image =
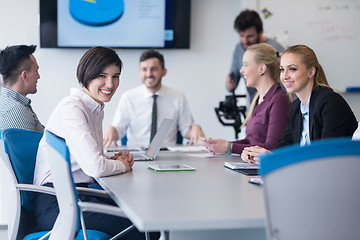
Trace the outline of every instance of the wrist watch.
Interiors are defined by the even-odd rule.
[[[226,153],[229,155],[233,154],[232,153],[232,143],[230,142],[228,142]]]

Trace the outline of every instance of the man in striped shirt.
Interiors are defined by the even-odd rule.
[[[13,46],[9,46],[0,52],[0,70],[3,80],[3,86],[1,90],[0,103],[0,130],[11,128],[18,128],[41,132],[44,132],[44,127],[39,121],[30,104],[31,100],[25,96],[29,94],[35,94],[37,91],[37,81],[40,77],[38,70],[39,67],[33,54],[36,48],[35,45],[17,45]]]

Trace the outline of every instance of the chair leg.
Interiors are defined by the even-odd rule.
[[[145,232],[145,238],[146,240],[150,240],[150,237],[149,232]]]
[[[169,240],[169,232],[165,231],[161,231],[160,233],[160,237],[159,240]]]
[[[49,237],[51,234],[53,230],[50,230],[50,231],[40,238],[39,239],[39,240],[43,240]]]
[[[135,227],[136,226],[132,225],[130,226],[122,231],[122,232],[119,233],[110,239],[111,240],[113,240],[118,239],[126,234],[131,231],[135,229]]]
[[[80,220],[82,228],[84,239],[84,240],[88,240],[86,229],[85,222],[84,218],[83,213],[84,212],[80,211]]]

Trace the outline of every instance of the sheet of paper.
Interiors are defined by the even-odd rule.
[[[190,156],[202,158],[216,158],[233,157],[240,157],[240,155],[238,154],[230,154],[232,155],[224,154],[214,154],[210,153],[206,152],[208,153],[201,153],[187,154]]]
[[[204,151],[207,149],[203,146],[193,146],[183,145],[179,145],[181,146],[176,146],[168,147],[169,152],[170,151],[187,152],[199,152]]]

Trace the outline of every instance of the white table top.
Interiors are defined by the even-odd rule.
[[[186,153],[160,152],[155,162],[135,162],[133,172],[129,172],[119,175],[100,178],[98,181],[117,203],[122,207],[129,218],[139,230],[146,231],[171,230],[193,230],[255,228],[265,228],[265,214],[262,187],[247,183],[250,177],[228,169],[223,166],[224,161],[240,161],[239,157],[235,158],[202,158],[190,157]],[[173,163],[187,164],[197,169],[193,172],[156,172],[146,168],[151,164],[175,164]]]

